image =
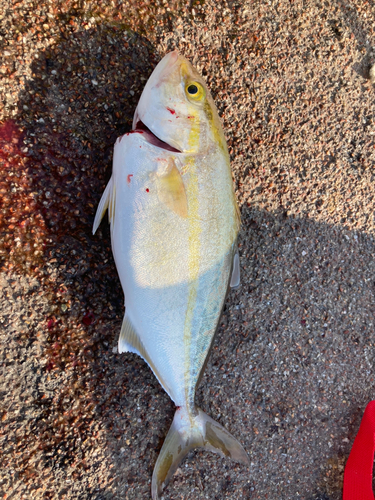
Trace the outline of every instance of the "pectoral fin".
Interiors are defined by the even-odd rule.
[[[113,186],[113,177],[111,177],[100,200],[96,213],[93,226],[93,235],[98,228],[107,208],[109,208],[109,219],[112,224],[114,217],[114,206],[115,198]]]
[[[187,218],[187,198],[183,181],[180,173],[175,164],[174,160],[170,158],[167,173],[162,175],[157,178],[157,187],[158,197],[161,203],[165,204],[169,209],[173,211],[182,218]]]

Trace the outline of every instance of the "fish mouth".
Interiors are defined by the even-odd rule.
[[[132,133],[140,133],[144,134],[146,141],[155,146],[162,149],[172,152],[177,153],[181,153],[181,151],[157,137],[142,121],[138,119],[135,128],[133,128]]]

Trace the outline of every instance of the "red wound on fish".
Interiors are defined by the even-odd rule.
[[[130,184],[131,182],[131,177],[133,177],[133,174],[129,174],[127,177],[127,183]]]
[[[148,193],[149,192],[149,188],[146,188],[146,192]]]
[[[167,107],[167,110],[173,115],[176,113],[175,110],[171,109],[172,108]]]

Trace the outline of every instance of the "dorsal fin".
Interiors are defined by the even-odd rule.
[[[116,188],[113,182],[112,185],[112,189],[111,189],[109,205],[108,210],[108,217],[112,228],[113,230],[113,226],[115,219],[115,214],[116,194]]]
[[[141,339],[135,329],[126,311],[123,321],[119,338],[118,345],[118,352],[120,353],[131,352],[137,354],[143,358],[151,368],[158,380],[162,386],[169,395],[171,394],[168,384],[163,380],[160,374],[156,368],[143,343]]]
[[[96,213],[93,226],[93,235],[98,228],[106,210],[109,206],[109,218],[111,223],[113,221],[114,209],[114,198],[112,186],[113,182],[113,177],[111,177],[100,200]]]
[[[240,283],[240,266],[239,255],[238,250],[237,250],[233,257],[232,274],[231,276],[230,287],[235,289],[239,287]]]

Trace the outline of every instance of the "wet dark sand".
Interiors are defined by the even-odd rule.
[[[1,455],[0,490],[3,499],[148,500],[152,470],[174,414],[174,406],[140,357],[115,353],[123,312],[123,296],[111,254],[108,222],[103,223],[95,237],[90,234],[96,207],[110,174],[113,143],[118,136],[130,130],[132,117],[143,86],[155,65],[165,53],[177,47],[205,76],[223,121],[231,155],[236,192],[242,216],[240,243],[242,286],[227,299],[218,336],[197,396],[197,404],[237,437],[251,456],[250,469],[201,451],[191,452],[164,493],[164,499],[275,499],[340,500],[343,470],[366,404],[374,398],[375,292],[374,232],[375,140],[375,88],[368,79],[370,66],[375,63],[375,6],[361,0],[242,2],[168,3],[118,2],[4,2],[0,13],[1,81],[0,135],[1,385]]]

